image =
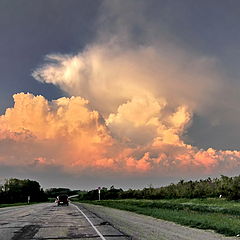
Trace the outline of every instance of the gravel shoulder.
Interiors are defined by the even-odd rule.
[[[121,231],[133,237],[133,240],[239,240],[240,238],[236,237],[226,237],[222,235],[216,233],[210,230],[202,230],[183,226],[170,222],[158,219],[151,217],[138,214],[131,212],[115,209],[105,207],[96,205],[86,204],[80,204],[88,210],[96,214],[107,221],[108,221]]]

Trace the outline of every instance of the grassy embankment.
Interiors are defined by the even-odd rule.
[[[229,201],[222,199],[177,199],[173,200],[114,200],[92,201],[88,201],[88,203],[93,204],[130,211],[177,223],[188,226],[197,228],[206,229],[210,229],[214,230],[219,233],[223,234],[227,236],[235,236],[240,234],[240,202],[233,201]]]

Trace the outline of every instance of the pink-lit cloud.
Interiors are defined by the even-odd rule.
[[[193,172],[205,174],[224,173],[240,167],[240,151],[225,151],[212,149],[202,150],[183,142],[182,135],[191,121],[191,113],[186,106],[182,105],[175,109],[166,111],[168,104],[166,100],[158,99],[153,99],[149,96],[134,98],[119,107],[115,113],[110,114],[108,119],[104,119],[99,112],[90,109],[88,101],[80,97],[62,98],[50,102],[41,96],[21,93],[14,95],[15,105],[11,108],[7,109],[5,114],[0,117],[0,139],[2,148],[0,150],[0,163],[11,166],[31,166],[37,168],[48,166],[59,166],[67,172],[74,174],[81,174],[87,170],[91,172],[98,171],[104,174],[108,171],[121,175],[156,175],[166,176],[170,175],[179,176]]]
[[[68,54],[50,54],[46,56],[46,62],[32,73],[33,77],[40,82],[53,84],[60,88],[69,96],[48,102],[43,96],[21,93],[13,95],[15,104],[0,117],[0,164],[12,166],[31,166],[37,169],[43,169],[55,167],[76,175],[97,174],[102,176],[107,173],[115,176],[122,175],[158,177],[163,176],[174,176],[181,177],[198,174],[226,174],[230,172],[240,170],[240,152],[214,149],[200,149],[185,142],[184,136],[192,122],[194,114],[204,114],[208,113],[214,123],[220,120],[216,110],[212,114],[208,107],[222,100],[219,94],[223,88],[222,76],[217,69],[217,58],[201,55],[187,49],[180,48],[172,41],[162,40],[160,31],[155,29],[154,24],[144,20],[143,15],[144,2],[140,1],[140,5],[131,2],[123,4],[119,1],[103,1],[100,19],[101,24],[97,39],[91,45],[87,45],[82,51],[74,55]],[[132,33],[134,29],[140,29],[143,33],[141,41],[137,42]],[[134,7],[134,11],[127,11]],[[225,106],[220,112],[224,112]]]

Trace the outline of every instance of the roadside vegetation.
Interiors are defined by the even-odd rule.
[[[10,204],[19,203],[36,202],[40,202],[47,201],[47,197],[40,185],[37,181],[30,180],[28,179],[22,180],[14,178],[10,178],[12,179],[6,179],[4,184],[1,186],[0,191],[0,204]]]
[[[66,195],[71,196],[80,194],[82,192],[79,190],[72,190],[68,188],[50,188],[45,190],[45,193],[49,200],[55,200],[57,196],[62,195]],[[83,193],[85,193],[84,190]]]
[[[235,236],[240,234],[240,203],[235,201],[231,201],[223,199],[182,199],[160,200],[140,200],[127,199],[123,200],[112,200],[90,201],[84,201],[93,204],[130,211],[140,214],[142,214],[169,221],[171,221],[183,225],[204,229],[211,229],[219,233],[223,234],[227,236]]]
[[[220,176],[222,177],[213,179],[209,178],[204,180],[194,181],[180,181],[176,184],[170,184],[170,185],[158,188],[154,188],[150,186],[141,190],[130,189],[128,190],[116,189],[113,185],[110,189],[104,188],[101,189],[101,201],[98,201],[98,190],[93,190],[79,194],[79,201],[85,202],[93,204],[135,212],[141,214],[148,215],[157,218],[175,222],[184,225],[204,229],[212,229],[219,233],[229,236],[235,236],[240,234],[240,176],[234,177]]]
[[[105,200],[110,199],[167,199],[190,198],[188,199],[197,198],[216,198],[221,197],[225,198],[229,200],[240,200],[240,174],[239,176],[233,177],[221,176],[221,178],[213,178],[215,179],[208,178],[204,180],[194,181],[187,181],[181,180],[176,184],[172,184],[158,188],[154,188],[150,186],[141,190],[137,189],[131,189],[123,191],[122,189],[117,189],[113,186],[108,189],[104,187],[101,190],[101,199]],[[82,192],[79,195],[79,200],[98,200],[98,190],[96,189],[86,192]]]
[[[21,205],[38,203],[43,202],[49,201],[50,202],[54,202],[57,196],[64,194],[71,196],[72,195],[76,195],[80,193],[82,191],[78,190],[71,190],[67,188],[50,188],[45,190],[45,191],[41,188],[40,184],[36,181],[25,179],[23,180],[15,178],[11,178],[9,179],[5,179],[5,180],[4,184],[0,185],[0,208],[4,207],[13,206],[17,206]],[[81,193],[85,193],[84,191]]]

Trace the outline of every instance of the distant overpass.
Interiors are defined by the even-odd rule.
[[[80,196],[78,195],[71,195],[73,196],[68,196],[68,198],[72,198]]]

